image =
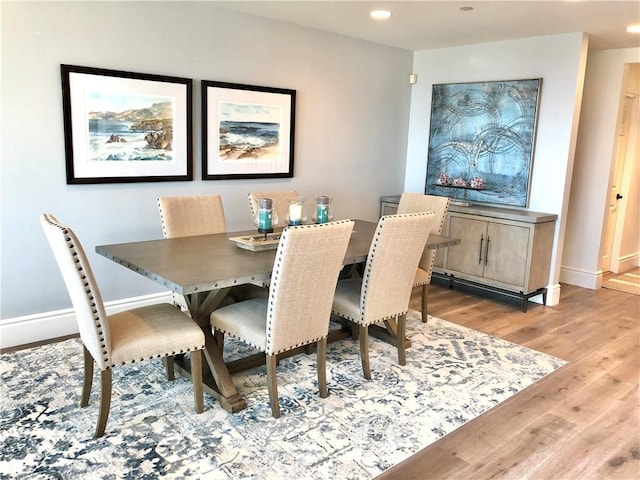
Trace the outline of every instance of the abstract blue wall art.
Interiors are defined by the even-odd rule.
[[[528,196],[533,159],[537,113],[542,79],[519,80],[433,85],[426,182],[425,193],[449,197],[458,201],[508,205],[522,207],[528,206]]]

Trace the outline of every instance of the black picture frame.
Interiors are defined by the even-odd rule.
[[[192,80],[187,78],[61,64],[61,72],[67,184],[129,183],[136,182],[193,181]]]
[[[295,110],[296,90],[289,89],[202,80],[202,180],[274,178],[293,178],[295,135]]]

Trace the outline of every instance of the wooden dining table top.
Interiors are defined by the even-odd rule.
[[[95,252],[166,287],[174,292],[184,295],[208,291],[270,279],[276,250],[251,251],[241,248],[230,238],[257,234],[255,229],[245,231],[167,239],[150,240],[116,244],[96,246]],[[355,224],[343,264],[347,265],[365,262],[377,223],[361,220],[354,220]],[[427,242],[426,248],[438,248],[459,244],[460,240],[430,233]]]

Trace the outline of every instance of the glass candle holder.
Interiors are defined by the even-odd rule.
[[[254,220],[259,233],[263,233],[265,234],[273,232],[273,227],[278,224],[278,219],[273,207],[273,200],[270,198],[260,198],[258,211]]]
[[[292,226],[304,224],[308,220],[304,210],[304,205],[305,197],[297,196],[289,199],[289,208],[288,206],[286,221],[288,225]]]
[[[333,220],[333,213],[331,205],[331,197],[324,195],[317,195],[316,198],[316,209],[313,217],[314,223],[319,224],[326,223]]]

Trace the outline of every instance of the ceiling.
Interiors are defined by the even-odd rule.
[[[589,34],[589,50],[595,50],[640,47],[640,35],[627,33],[625,28],[632,24],[640,24],[640,0],[610,1],[571,0],[561,1],[522,1],[518,0],[502,1],[481,0],[397,1],[391,0],[365,1],[244,1],[213,2],[228,9],[408,50],[412,51],[501,41],[574,32],[585,32]],[[382,8],[392,11],[392,17],[386,21],[374,21],[369,16],[369,11]],[[474,7],[469,11],[461,11],[462,6]]]

